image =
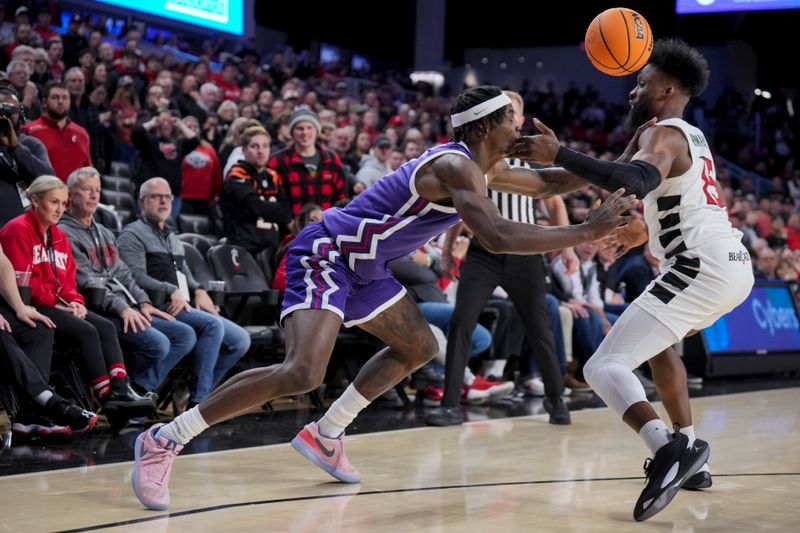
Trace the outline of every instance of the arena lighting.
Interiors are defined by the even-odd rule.
[[[754,90],[754,94],[757,96],[761,96],[762,92],[761,89],[757,88]]]
[[[478,81],[474,70],[468,69],[465,74],[463,82],[465,87],[474,87],[478,85]]]
[[[443,86],[445,80],[444,76],[440,72],[432,71],[418,71],[410,74],[410,78],[414,83],[423,82],[427,83],[434,87],[434,89],[438,89]]]
[[[766,99],[771,99],[771,93],[768,91],[765,90],[761,92],[761,96]]]

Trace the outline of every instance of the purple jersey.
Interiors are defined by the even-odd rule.
[[[335,208],[326,210],[323,215],[323,224],[349,269],[361,280],[383,279],[391,275],[386,265],[390,261],[407,255],[460,220],[455,208],[428,201],[417,193],[415,185],[415,175],[423,165],[444,154],[457,154],[471,159],[471,154],[463,143],[447,143],[430,149],[416,159],[409,161],[371,186],[342,209]]]

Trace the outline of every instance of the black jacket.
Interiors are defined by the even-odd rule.
[[[7,147],[0,147],[0,226],[24,212],[22,202],[17,185],[23,190],[28,187],[33,180],[42,175],[53,175],[54,171],[50,162],[46,148],[40,140],[25,134],[18,134],[19,142],[16,148],[10,152]]]
[[[240,161],[231,168],[225,178],[220,201],[224,216],[229,243],[241,246],[254,255],[266,247],[277,247],[280,242],[280,226],[288,224],[293,218],[289,201],[283,189],[280,176],[270,168],[260,172],[252,165],[244,161]]]

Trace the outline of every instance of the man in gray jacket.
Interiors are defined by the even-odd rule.
[[[16,91],[10,85],[0,85],[0,226],[21,214],[29,207],[30,203],[24,192],[33,180],[41,175],[53,175],[54,171],[43,143],[35,138],[19,132],[22,110]]]
[[[354,180],[356,184],[361,183],[366,188],[371,186],[391,171],[388,163],[392,152],[393,144],[391,138],[384,134],[377,136],[370,152],[370,155],[364,158]]]
[[[137,284],[146,290],[162,291],[167,294],[168,302],[162,308],[175,317],[177,322],[191,327],[197,335],[193,364],[194,378],[190,383],[190,408],[207,397],[212,389],[247,351],[250,345],[250,335],[242,328],[231,321],[220,316],[207,292],[194,278],[185,260],[182,241],[165,225],[172,209],[173,196],[168,182],[161,177],[154,177],[144,182],[140,188],[141,218],[125,227],[118,239],[120,256],[129,267]],[[193,299],[195,304],[194,308],[189,304]]]
[[[111,231],[92,219],[100,197],[101,181],[98,171],[92,167],[83,167],[72,172],[67,179],[71,206],[64,214],[58,226],[68,235],[77,269],[77,286],[86,294],[88,289],[101,287],[106,289],[103,301],[92,304],[87,297],[87,306],[115,322],[122,345],[129,351],[132,360],[126,361],[132,381],[143,392],[155,390],[163,381],[170,370],[195,347],[196,337],[191,328],[176,321],[173,316],[153,306],[147,293],[139,287],[127,265],[120,259],[114,235]]]

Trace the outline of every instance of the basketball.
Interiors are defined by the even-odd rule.
[[[585,50],[593,66],[605,74],[616,76],[623,76],[631,74],[642,68],[648,60],[653,48],[653,37],[649,24],[642,15],[628,8],[620,7],[608,9],[596,16],[588,27],[585,38]]]

